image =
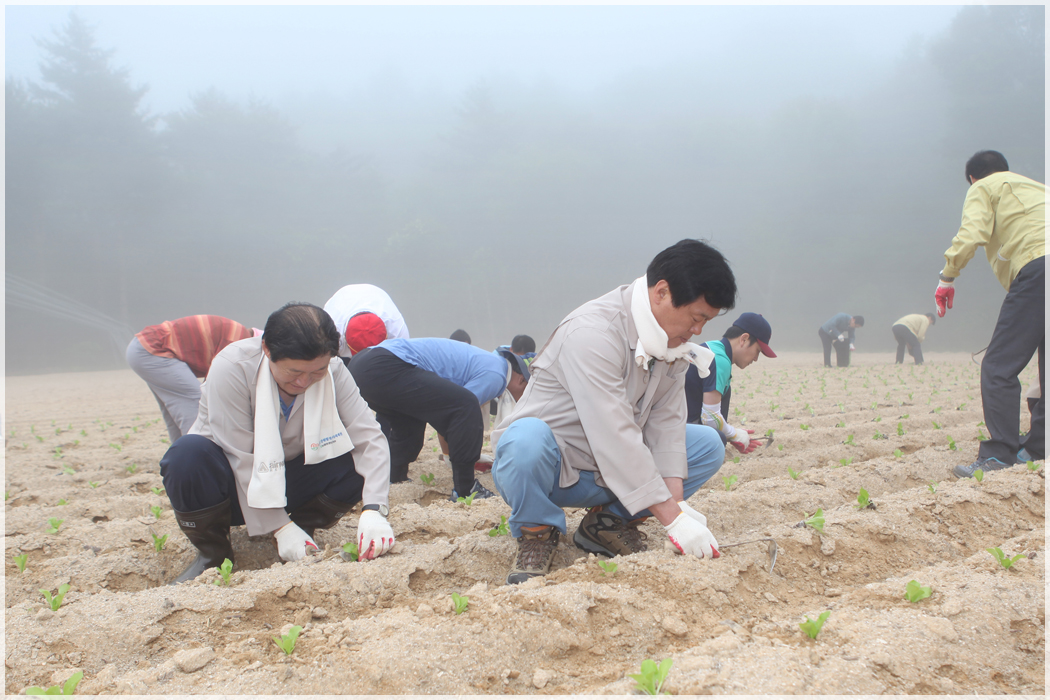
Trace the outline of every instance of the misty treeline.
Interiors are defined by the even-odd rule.
[[[902,314],[932,310],[932,293],[966,193],[962,165],[976,149],[1000,149],[1016,172],[1044,181],[1044,7],[966,7],[942,35],[912,45],[879,75],[843,99],[800,96],[755,110],[734,109],[734,94],[749,90],[746,74],[727,89],[734,61],[635,72],[587,92],[483,77],[457,96],[398,112],[418,94],[371,104],[363,91],[353,105],[307,96],[291,110],[337,129],[339,147],[307,147],[293,120],[266,100],[240,102],[206,86],[178,113],[150,114],[141,106],[148,87],[133,85],[116,49],[103,49],[76,13],[40,43],[44,51],[39,84],[14,75],[6,80],[6,357],[8,374],[122,366],[112,325],[134,332],[146,325],[195,313],[219,314],[261,328],[268,313],[290,299],[322,303],[343,284],[371,282],[390,292],[415,336],[445,336],[460,326],[487,348],[526,332],[542,343],[565,312],[641,274],[653,254],[682,237],[708,238],[730,258],[741,287],[737,311],[760,311],[772,321],[774,348],[818,351],[817,326],[838,311],[865,315],[869,322],[858,334],[858,350],[888,350],[895,345],[888,327]],[[955,310],[928,333],[927,349],[978,350],[987,342],[1003,293],[979,254],[960,279]],[[47,300],[51,310],[21,302],[27,291]],[[717,338],[730,319],[719,319],[700,339]],[[12,296],[12,279],[32,284]]]

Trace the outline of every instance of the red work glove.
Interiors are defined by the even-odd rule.
[[[748,454],[762,445],[762,441],[749,438],[747,443],[740,441],[732,441],[731,443],[737,450],[743,454]],[[746,431],[749,436],[754,433],[754,430],[748,429]]]
[[[940,279],[935,294],[935,301],[937,308],[938,317],[944,317],[947,309],[953,308],[954,292],[954,283],[941,280]]]

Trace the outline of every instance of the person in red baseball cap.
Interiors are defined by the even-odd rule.
[[[331,317],[340,334],[339,355],[346,365],[352,356],[389,338],[409,339],[410,335],[403,317],[391,298],[385,291],[371,284],[354,284],[342,287],[326,302],[323,308]]]
[[[757,360],[760,354],[774,359],[776,355],[769,345],[771,337],[771,326],[761,314],[748,312],[740,315],[726,331],[722,340],[701,343],[714,352],[715,356],[711,363],[708,376],[702,380],[696,367],[692,366],[687,370],[685,386],[687,402],[687,422],[707,425],[717,430],[725,443],[730,443],[742,453],[747,454],[763,444],[762,440],[751,439],[752,430],[733,427],[728,421],[731,393],[731,374],[733,365],[743,370]]]
[[[362,312],[350,318],[345,327],[344,337],[349,352],[353,355],[367,348],[378,344],[387,338],[386,324],[376,314],[369,312]]]

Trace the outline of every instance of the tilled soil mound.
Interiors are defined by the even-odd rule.
[[[642,660],[674,660],[663,690],[678,694],[1044,694],[1045,488],[1043,462],[987,473],[981,481],[950,477],[952,465],[973,461],[983,428],[978,369],[968,356],[932,354],[925,366],[893,366],[891,355],[857,355],[850,369],[823,369],[816,354],[786,355],[736,373],[731,421],[773,436],[773,444],[741,458],[731,448],[721,472],[691,499],[722,545],[771,536],[778,545],[773,572],[766,541],[726,549],[718,560],[698,560],[673,554],[658,523],[646,523],[649,551],[612,560],[616,571],[606,571],[570,541],[583,512],[573,509],[550,575],[516,587],[502,585],[517,545],[509,536],[489,533],[510,510],[498,497],[469,504],[448,502],[452,474],[441,460],[433,430],[407,484],[392,485],[390,520],[399,541],[391,554],[367,563],[344,562],[338,552],[354,536],[358,512],[317,536],[325,552],[297,563],[282,564],[269,538],[248,538],[243,528],[233,529],[237,565],[226,587],[214,571],[179,587],[165,586],[194,556],[163,495],[158,463],[166,448],[166,433],[150,391],[131,371],[7,378],[5,570],[7,694],[59,684],[81,670],[80,694],[620,694],[632,692]],[[271,641],[294,625],[304,628],[290,656]],[[809,639],[798,624],[831,611],[816,639]],[[913,604],[904,597],[911,580],[932,589],[930,596]],[[56,612],[46,604],[41,588],[55,594],[63,583],[70,587]],[[824,516],[823,532],[801,522],[820,508]],[[987,548],[999,548],[1016,563],[1005,569]],[[468,597],[467,610],[456,615],[451,593]],[[1027,384],[1036,379],[1032,366],[1021,377]],[[874,505],[860,508],[861,488]],[[153,537],[168,537],[158,552]],[[22,573],[14,557],[26,555]]]

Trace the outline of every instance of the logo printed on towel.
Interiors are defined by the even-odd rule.
[[[274,460],[269,462],[261,461],[257,464],[256,473],[261,474],[276,472],[284,469],[286,463],[282,460]]]
[[[315,444],[311,444],[311,449],[315,450],[319,447],[324,447],[328,446],[336,441],[340,437],[344,435],[343,431],[339,432],[326,438],[321,438],[319,445]]]

